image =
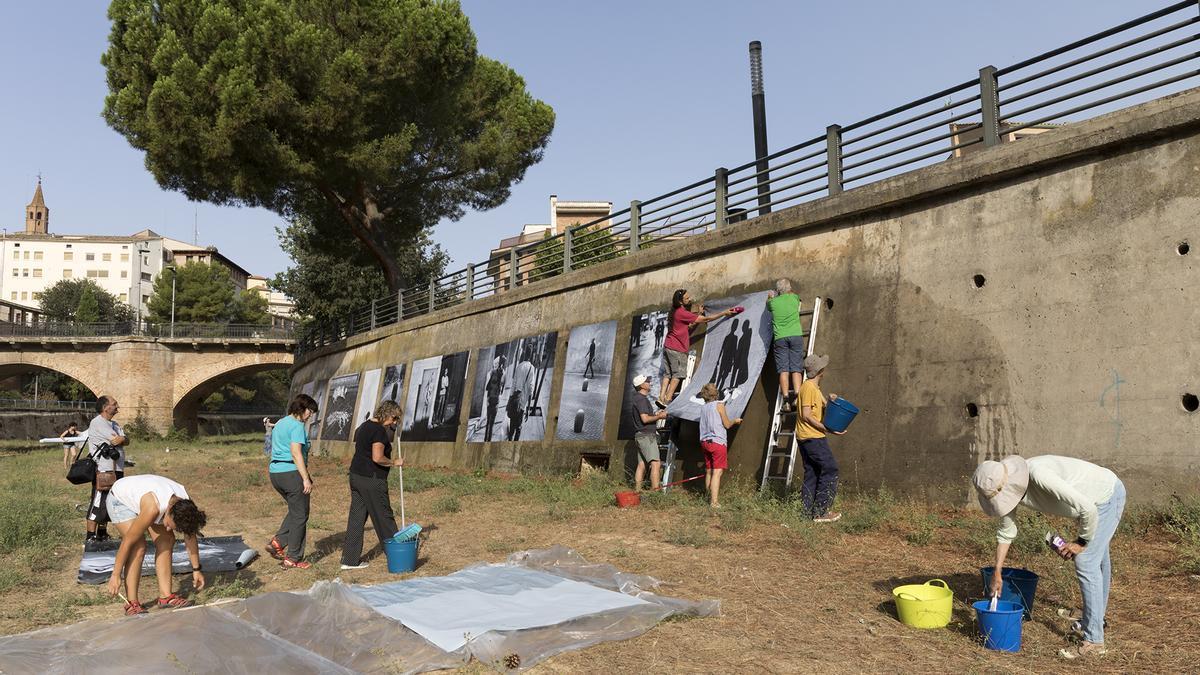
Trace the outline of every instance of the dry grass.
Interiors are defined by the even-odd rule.
[[[1078,602],[1072,568],[1043,550],[1036,539],[1048,524],[1030,517],[1011,563],[1032,568],[1042,576],[1033,621],[1027,623],[1021,654],[995,654],[978,646],[968,603],[982,593],[978,567],[989,564],[992,542],[989,522],[966,510],[924,507],[884,494],[842,497],[843,523],[820,526],[805,520],[791,503],[759,499],[747,485],[731,484],[721,512],[712,514],[697,496],[681,491],[648,499],[636,510],[609,507],[613,486],[604,478],[504,477],[409,469],[408,514],[430,530],[417,575],[443,575],[480,560],[501,561],[512,551],[564,543],[589,558],[667,581],[666,593],[689,598],[721,598],[720,618],[664,622],[641,637],[560,655],[536,667],[534,672],[862,672],[1045,672],[1062,668],[1053,653],[1064,644],[1065,624],[1053,612]],[[71,508],[86,499],[86,490],[64,482],[57,449],[31,449],[10,444],[0,450],[0,633],[12,633],[93,616],[118,616],[121,608],[94,588],[75,585],[83,517]],[[1183,501],[1168,511],[1131,513],[1114,547],[1115,576],[1110,611],[1109,656],[1092,670],[1178,672],[1192,670],[1200,650],[1200,583],[1194,577],[1200,510]],[[283,503],[270,487],[256,439],[204,439],[164,452],[164,443],[148,443],[131,451],[139,472],[162,473],[182,482],[209,514],[208,535],[241,534],[255,547],[266,541],[283,515]],[[215,575],[202,599],[306,588],[316,580],[340,576],[356,584],[389,581],[378,546],[368,551],[369,569],[344,573],[337,569],[348,500],[344,461],[317,457],[309,545],[313,571],[282,571],[267,557],[236,574]],[[913,630],[896,621],[890,588],[934,578],[945,579],[956,592],[954,620],[946,630]],[[145,578],[142,596],[154,596],[153,578]]]

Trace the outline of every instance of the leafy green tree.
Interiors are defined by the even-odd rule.
[[[271,320],[269,310],[269,303],[263,295],[254,290],[246,289],[239,294],[236,300],[233,314],[231,318],[233,323],[243,324],[264,325],[270,324]]]
[[[340,223],[326,218],[322,226],[309,219],[301,219],[288,226],[286,230],[277,230],[281,247],[296,264],[274,278],[270,286],[292,298],[297,315],[322,323],[361,308],[370,299],[388,297],[391,293],[384,275],[372,257],[354,240],[336,236]],[[394,253],[401,267],[401,288],[426,287],[429,279],[441,275],[447,260],[445,253],[431,242],[428,231],[421,231],[415,238],[398,244]]]
[[[86,324],[93,323],[98,323],[100,320],[100,309],[98,300],[95,291],[89,287],[84,287],[81,293],[78,304],[75,311],[75,321]]]
[[[624,256],[627,252],[620,248],[616,238],[609,229],[586,228],[581,230],[574,230],[572,237],[572,269],[582,269],[598,263]],[[544,241],[536,247],[533,269],[530,273],[530,280],[535,281],[555,276],[563,273],[563,258],[564,242],[562,237],[553,238],[548,230],[544,236]],[[576,227],[578,222],[571,226]]]
[[[98,317],[95,321],[113,323],[132,321],[133,310],[114,295],[106,291],[90,279],[64,279],[50,286],[41,294],[40,305],[47,318],[53,321],[72,322],[82,322],[76,316],[84,290],[90,291],[96,304]]]
[[[394,291],[404,286],[405,263],[398,257],[439,220],[461,218],[465,208],[486,209],[501,205],[529,166],[539,161],[553,127],[554,111],[527,93],[523,79],[508,66],[478,54],[475,37],[458,3],[448,0],[346,0],[333,5],[327,0],[113,0],[107,13],[113,24],[103,61],[109,86],[103,113],[108,124],[146,154],[145,164],[162,187],[183,192],[189,199],[267,207],[291,221],[304,217],[341,222],[340,239],[349,231],[381,271],[387,289]]]
[[[177,267],[174,277],[174,320],[181,323],[230,323],[238,314],[237,290],[227,268],[217,263],[192,262]],[[148,321],[167,324],[171,320],[172,298],[172,272],[168,269],[156,278],[148,306]]]

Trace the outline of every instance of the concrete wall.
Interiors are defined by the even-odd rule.
[[[615,439],[632,313],[666,306],[674,288],[688,287],[698,299],[767,290],[775,277],[791,277],[805,301],[819,294],[833,303],[823,318],[817,348],[833,358],[823,389],[846,396],[864,410],[848,434],[831,441],[845,482],[960,502],[968,499],[968,476],[981,459],[1008,454],[1070,454],[1109,465],[1125,479],[1136,498],[1146,499],[1193,486],[1199,463],[1200,413],[1185,412],[1180,396],[1200,393],[1195,335],[1199,322],[1197,253],[1179,254],[1180,242],[1200,243],[1200,90],[1194,90],[910,173],[504,294],[406,321],[307,355],[297,364],[293,384],[468,349],[553,329],[561,335],[545,442],[464,444],[463,426],[455,443],[404,444],[409,462],[462,467],[487,466],[505,470],[578,467],[580,452],[610,452],[617,472],[633,446]],[[613,318],[620,319],[604,443],[557,442],[552,438],[568,328]],[[757,478],[761,467],[774,392],[773,376],[762,379],[730,447],[734,472]],[[318,443],[328,452],[349,453],[349,443]],[[695,470],[695,451],[683,455],[688,474]]]

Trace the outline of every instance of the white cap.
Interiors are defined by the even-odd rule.
[[[632,380],[634,388],[638,388],[650,379],[645,375],[639,375],[641,374],[634,376],[633,380]]]

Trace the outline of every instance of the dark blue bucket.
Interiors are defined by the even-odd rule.
[[[831,401],[826,408],[823,419],[821,421],[824,426],[831,431],[836,432],[841,432],[845,430],[860,411],[855,405],[840,397]]]
[[[1000,600],[1017,603],[1024,607],[1024,618],[1029,621],[1034,603],[1036,589],[1039,578],[1037,574],[1029,570],[1021,568],[1004,568],[1001,573],[1003,584]],[[981,568],[981,573],[983,584],[983,595],[990,596],[991,592],[991,583],[995,568],[991,566]]]
[[[990,649],[999,651],[1016,652],[1020,651],[1022,632],[1022,620],[1023,606],[1017,603],[998,600],[996,610],[989,610],[991,600],[982,600],[973,603],[981,636],[984,641],[984,646]]]
[[[415,570],[419,546],[419,539],[414,539],[398,542],[390,539],[382,543],[387,560],[387,567],[389,572],[394,574],[411,572]]]

